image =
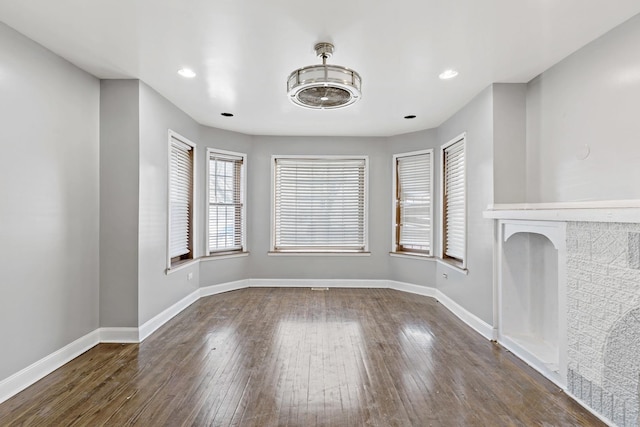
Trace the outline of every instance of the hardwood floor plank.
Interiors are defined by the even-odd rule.
[[[601,422],[513,355],[478,335],[433,299],[386,289],[332,289],[325,291],[289,288],[250,288],[200,299],[139,345],[100,344],[17,395],[0,405],[0,425],[7,426],[408,426],[602,426]]]

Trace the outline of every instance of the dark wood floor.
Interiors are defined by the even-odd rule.
[[[109,426],[141,425],[146,426],[229,426],[311,426],[318,425],[347,426],[542,426],[603,425],[553,385],[506,351],[476,334],[433,299],[391,290],[333,289],[326,291],[279,288],[254,288],[230,292],[199,300],[139,345],[100,344],[0,406],[0,425]]]

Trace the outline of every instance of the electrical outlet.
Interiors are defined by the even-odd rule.
[[[191,271],[189,274],[188,272],[187,279],[189,281],[193,279],[193,274]]]

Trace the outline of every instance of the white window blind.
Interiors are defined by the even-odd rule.
[[[193,182],[193,148],[189,145],[172,137],[171,139],[170,158],[170,212],[169,235],[169,258],[182,257],[191,252],[191,226],[192,204]]]
[[[274,251],[327,252],[362,252],[366,250],[366,212],[365,189],[366,159],[362,158],[339,159],[335,158],[275,158],[274,174],[275,186],[274,217]]]
[[[208,193],[209,206],[208,219],[208,248],[209,254],[217,252],[240,251],[244,250],[244,165],[244,156],[240,154],[236,155],[209,151],[209,163],[208,168],[209,172]]]
[[[396,244],[395,251],[400,252],[413,252],[431,255],[432,220],[431,216],[432,208],[432,156],[431,152],[410,154],[396,157]]]
[[[464,138],[452,144],[445,147],[443,151],[443,167],[444,171],[443,182],[443,190],[444,242],[444,256],[464,262],[466,242],[466,237],[465,176],[465,163]]]

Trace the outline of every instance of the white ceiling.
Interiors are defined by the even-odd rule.
[[[144,81],[202,124],[251,134],[270,135],[394,135],[438,126],[492,82],[527,82],[557,62],[640,11],[639,0],[327,0],[321,1],[285,0],[0,0],[0,20],[99,78],[137,78]],[[345,109],[320,111],[295,106],[286,97],[286,78],[295,68],[318,63],[312,47],[321,40],[334,43],[337,51],[328,62],[354,68],[363,78],[363,100]],[[456,68],[461,74],[451,81],[439,81],[438,74],[446,68]],[[198,76],[190,81],[177,75],[176,71],[185,65],[195,70]],[[235,118],[221,117],[221,112],[235,113]],[[414,120],[402,119],[409,114],[418,115]]]

